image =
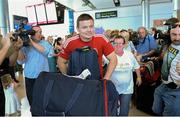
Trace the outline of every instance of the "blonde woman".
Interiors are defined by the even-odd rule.
[[[128,31],[126,30],[121,30],[120,33],[121,36],[124,37],[125,41],[125,45],[124,49],[130,51],[136,56],[137,54],[137,52],[133,43],[131,42],[133,41],[129,41],[130,35]]]

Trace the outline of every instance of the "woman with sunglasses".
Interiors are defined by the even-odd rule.
[[[136,83],[138,86],[142,83],[141,78],[139,67],[140,69],[140,67],[136,59],[133,54],[129,51],[124,49],[125,45],[125,41],[124,37],[120,36],[121,35],[117,35],[115,36],[114,37],[114,45],[115,51],[118,61],[118,63],[112,75],[111,79],[113,83],[114,83],[117,90],[119,94],[120,110],[119,115],[122,116],[128,116],[129,109],[132,93],[133,95],[133,89],[134,85],[133,80],[133,71],[134,69],[137,75]]]

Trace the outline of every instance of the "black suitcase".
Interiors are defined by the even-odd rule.
[[[149,114],[154,115],[154,114],[152,110],[152,106],[154,98],[154,92],[156,88],[160,85],[160,81],[155,81],[157,82],[149,83],[142,83],[142,85],[140,85],[140,86],[136,88],[136,105],[137,109],[138,109],[144,112]]]

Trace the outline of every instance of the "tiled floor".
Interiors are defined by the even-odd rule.
[[[29,105],[27,100],[25,91],[24,82],[23,75],[18,73],[16,73],[16,76],[19,78],[17,78],[20,82],[16,85],[15,90],[19,99],[21,103],[21,115],[22,117],[26,117],[31,116],[31,114],[29,110]],[[147,114],[137,109],[136,108],[134,105],[131,105],[130,110],[129,116],[149,116],[149,114]]]

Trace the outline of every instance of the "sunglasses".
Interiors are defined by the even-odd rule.
[[[180,28],[180,24],[174,24],[176,25],[172,25],[171,28],[172,29],[178,27]]]

